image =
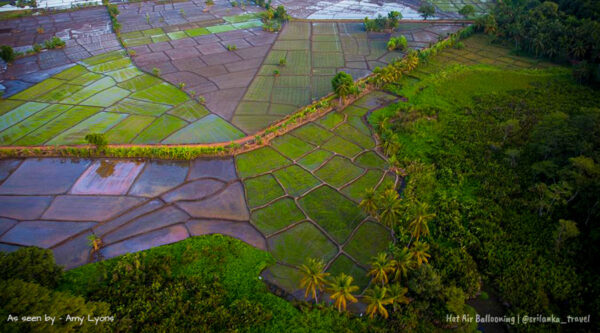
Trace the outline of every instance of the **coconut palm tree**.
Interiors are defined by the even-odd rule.
[[[322,260],[313,258],[309,258],[306,263],[300,266],[300,270],[303,276],[300,282],[301,287],[305,289],[305,297],[307,297],[310,293],[314,299],[316,304],[318,301],[318,292],[323,290],[326,284],[326,277],[330,274],[323,272],[325,265]]]
[[[409,227],[411,234],[411,238],[408,247],[412,241],[413,237],[418,241],[421,235],[429,235],[429,230],[428,226],[427,221],[435,217],[435,214],[429,213],[429,205],[425,202],[416,202],[414,207],[413,220],[410,222]]]
[[[393,299],[387,296],[387,287],[374,286],[372,289],[368,289],[365,294],[365,300],[367,303],[367,308],[366,312],[372,319],[376,314],[380,314],[383,318],[388,318],[389,315],[385,305],[392,304]]]
[[[351,294],[359,289],[359,287],[352,285],[353,281],[353,277],[342,273],[341,274],[333,278],[329,285],[328,292],[331,294],[330,299],[334,300],[334,304],[337,308],[339,312],[346,310],[347,302],[357,303],[357,299]]]
[[[408,248],[404,247],[404,248],[398,250],[394,252],[394,275],[393,280],[399,283],[402,277],[406,278],[409,270],[413,268],[415,263],[414,260],[413,255]]]
[[[369,215],[373,217],[376,217],[378,208],[376,202],[376,192],[375,188],[367,188],[363,193],[363,200],[360,202],[359,207],[360,207]]]
[[[397,144],[398,136],[397,134],[393,134],[388,138],[384,139],[383,142],[383,151],[386,156],[392,156],[396,154],[399,150],[399,145]]]
[[[410,249],[411,252],[416,261],[418,266],[419,266],[424,262],[428,262],[428,258],[431,256],[426,252],[429,250],[429,246],[427,243],[423,243],[419,241],[416,241]]]
[[[367,275],[372,277],[374,283],[381,283],[381,285],[387,284],[389,280],[388,275],[390,273],[394,270],[395,262],[391,260],[387,253],[383,252],[374,257],[371,263],[371,268]]]
[[[391,284],[388,288],[388,293],[389,297],[393,299],[392,303],[394,311],[398,311],[400,304],[408,304],[410,300],[409,299],[406,295],[407,291],[407,288],[402,287],[399,283]]]
[[[399,196],[397,192],[393,187],[389,189],[385,190],[379,198],[382,204],[378,204],[379,208],[379,214],[380,222],[389,227],[393,227],[396,222],[399,218],[401,214],[401,204]]]

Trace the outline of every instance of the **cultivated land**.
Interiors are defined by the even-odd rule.
[[[104,7],[14,20],[15,25],[0,22],[0,42],[25,50],[55,35],[67,40],[64,48],[23,56],[0,72],[5,98],[0,101],[0,147],[29,146],[85,145],[87,133],[103,134],[110,144],[139,145],[167,144],[172,145],[228,143],[241,138],[254,138],[241,152],[186,161],[94,158],[0,159],[0,252],[14,252],[29,246],[49,249],[67,274],[48,288],[83,296],[81,302],[105,302],[122,316],[120,326],[160,330],[166,322],[188,330],[227,331],[246,325],[248,331],[277,332],[294,327],[301,331],[333,331],[341,329],[370,332],[380,327],[390,331],[448,329],[473,331],[476,324],[442,323],[444,313],[476,314],[496,304],[499,315],[528,306],[540,312],[554,312],[554,302],[567,302],[581,292],[579,281],[592,285],[568,260],[579,247],[577,222],[561,219],[557,230],[551,213],[557,202],[593,202],[598,171],[594,153],[598,93],[573,81],[570,69],[542,60],[520,56],[482,33],[473,35],[428,58],[423,50],[468,25],[464,21],[402,22],[394,32],[368,33],[359,19],[398,9],[409,19],[420,18],[417,9],[424,1],[411,0],[380,4],[374,1],[282,1],[294,18],[278,32],[263,31],[258,6],[220,0],[210,7],[202,1],[118,3],[121,32],[117,39]],[[385,285],[382,298],[395,293],[388,321],[337,313],[332,307],[285,302],[283,298],[312,302],[300,285],[308,258],[322,259],[322,271],[336,277],[351,274],[359,302],[348,307],[362,315],[377,296],[375,285]],[[368,85],[368,94],[321,116],[311,114],[304,123],[273,131],[270,136],[252,136],[275,122],[332,92],[331,79],[341,71],[360,79],[389,64],[409,66],[418,57],[419,65],[413,70],[402,69],[400,79],[381,86]],[[462,6],[473,5],[477,16],[486,13],[493,3],[481,0],[433,0],[437,18],[459,19]],[[394,258],[388,282],[373,280],[381,252]],[[483,294],[473,309],[465,303],[480,293],[483,282],[512,306],[508,309]],[[397,36],[405,36],[409,49],[389,51],[387,41]],[[332,289],[319,293],[319,300],[329,302]],[[404,254],[407,274],[400,274]],[[220,322],[214,328],[201,320]],[[407,62],[394,62],[408,55]]]
[[[147,162],[116,160],[74,160],[52,159],[3,160],[1,164],[0,201],[4,227],[0,242],[4,250],[13,251],[19,246],[32,245],[53,249],[59,264],[74,268],[90,261],[87,238],[93,232],[104,240],[102,255],[108,258],[182,240],[190,236],[217,233],[233,236],[272,254],[277,262],[262,273],[267,280],[298,297],[302,296],[299,286],[300,273],[295,269],[309,256],[326,259],[328,273],[353,272],[361,291],[369,284],[364,275],[371,257],[386,248],[391,236],[387,228],[365,216],[358,206],[365,188],[383,188],[386,183],[398,185],[400,180],[390,171],[365,120],[369,111],[378,110],[390,103],[405,103],[389,93],[373,92],[339,112],[333,112],[273,140],[268,146],[227,159],[198,160],[191,162]],[[549,67],[548,63],[511,55],[507,49],[491,45],[486,37],[476,35],[464,41],[464,49],[447,49],[405,78],[401,94],[415,100],[421,99],[419,87],[425,85],[433,74],[458,65],[515,70],[494,72],[504,80],[510,78],[528,84],[518,70]],[[423,147],[407,141],[405,154],[409,156]],[[541,71],[535,79],[546,79]],[[506,89],[515,87],[511,80]],[[417,96],[407,95],[416,90]]]
[[[365,187],[381,187],[399,182],[389,170],[384,158],[375,150],[376,144],[364,119],[366,113],[397,100],[394,96],[382,93],[373,93],[359,100],[342,112],[334,112],[274,140],[271,145],[230,159],[197,160],[192,162],[145,162],[117,160],[73,160],[51,159],[3,160],[1,165],[3,173],[0,188],[0,208],[3,228],[0,243],[4,250],[15,250],[17,246],[27,245],[53,249],[59,263],[71,268],[87,263],[90,259],[87,238],[92,232],[103,239],[102,256],[108,258],[182,240],[190,236],[219,233],[239,238],[258,248],[270,251],[279,263],[264,272],[266,278],[291,293],[298,289],[296,268],[307,257],[321,257],[328,260],[332,271],[347,269],[364,273],[371,256],[384,249],[391,236],[388,229],[368,219],[357,206]],[[384,241],[372,243],[365,239],[374,235]],[[361,278],[361,288],[366,287],[367,280]]]
[[[249,5],[243,9],[220,1],[205,11],[205,5],[185,2],[166,5],[153,2],[120,4],[118,20],[122,27],[121,39],[132,55],[119,53],[123,59],[117,60],[114,51],[123,49],[110,29],[110,20],[103,7],[38,17],[26,17],[13,21],[19,24],[0,34],[0,41],[24,51],[54,35],[66,40],[66,47],[20,58],[0,74],[8,101],[0,101],[0,145],[67,145],[84,143],[83,138],[88,132],[106,133],[111,144],[179,144],[229,142],[245,135],[251,135],[307,104],[331,92],[331,79],[338,71],[345,71],[357,78],[368,75],[378,66],[383,66],[406,53],[387,50],[386,43],[390,36],[405,35],[411,48],[421,49],[458,30],[463,24],[441,23],[415,23],[401,24],[396,33],[366,33],[360,23],[326,23],[292,22],[285,25],[281,34],[262,31],[258,13],[264,9]],[[156,96],[140,97],[138,90],[159,88]],[[201,95],[205,102],[202,106],[192,100]],[[160,73],[160,78],[151,77],[153,73]],[[100,67],[100,59],[109,59]],[[285,59],[285,65],[278,65],[281,59]],[[40,27],[45,33],[34,32]]]

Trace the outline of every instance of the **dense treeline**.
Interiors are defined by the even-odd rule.
[[[559,3],[549,1],[541,2],[537,0],[512,0],[499,3],[492,13],[478,19],[476,25],[486,33],[493,34],[512,43],[517,49],[536,56],[542,56],[559,61],[570,61],[578,66],[577,76],[582,81],[593,79],[600,82],[600,24],[598,20],[600,1],[559,1]]]
[[[395,145],[393,157],[409,176],[403,194],[403,217],[396,228],[398,240],[408,240],[410,236],[408,226],[419,203],[426,203],[433,218],[429,221],[432,265],[435,273],[440,276],[442,290],[452,285],[469,296],[478,290],[479,279],[499,291],[500,295],[510,305],[509,312],[515,314],[537,314],[562,316],[591,314],[593,319],[600,311],[600,273],[592,258],[599,250],[600,190],[600,96],[598,92],[572,83],[566,78],[552,77],[547,84],[537,83],[537,88],[475,96],[456,104],[437,97],[376,114],[373,119],[384,139],[384,146]],[[432,310],[425,313],[433,322],[443,314]],[[539,330],[541,326],[521,326],[523,330]],[[451,71],[440,75],[440,81],[453,75]],[[547,329],[560,329],[555,325],[547,325]],[[582,329],[577,325],[565,329]]]

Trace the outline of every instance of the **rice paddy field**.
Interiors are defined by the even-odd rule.
[[[243,133],[221,118],[213,114],[179,88],[156,77],[138,70],[123,51],[115,51],[90,58],[0,102],[0,144],[22,146],[83,144],[85,135],[91,133],[104,133],[111,144],[136,144],[218,142],[229,141],[242,137]]]

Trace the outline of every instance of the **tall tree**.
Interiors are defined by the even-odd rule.
[[[435,214],[429,212],[429,205],[425,202],[416,202],[413,209],[412,220],[409,225],[409,229],[411,233],[411,239],[408,246],[410,246],[410,243],[414,237],[418,241],[421,235],[429,235],[430,232],[427,221],[435,217]]]
[[[389,315],[385,306],[391,304],[395,299],[387,296],[387,287],[381,287],[377,285],[370,289],[365,292],[365,300],[367,303],[367,309],[366,311],[370,318],[372,318],[377,314],[378,314],[387,319]]]
[[[314,303],[318,303],[318,292],[323,290],[326,284],[326,277],[330,274],[324,272],[325,263],[322,260],[313,258],[309,258],[306,263],[300,266],[300,270],[303,276],[300,282],[301,287],[305,289],[305,296],[306,298],[310,293],[316,302]]]
[[[419,242],[421,241],[416,241],[410,249],[416,261],[418,266],[419,266],[424,262],[428,263],[428,258],[430,258],[430,254],[426,253],[429,251],[429,246],[427,243]]]
[[[363,199],[359,204],[360,207],[369,215],[373,217],[377,217],[377,209],[378,211],[376,199],[377,200],[376,192],[375,188],[366,188],[363,194]]]
[[[379,207],[379,214],[380,222],[389,227],[393,227],[400,217],[401,213],[401,200],[396,190],[392,187],[393,188],[386,189],[379,197],[380,204],[376,205]]]
[[[390,285],[388,288],[388,293],[390,298],[392,298],[392,303],[394,311],[398,311],[400,303],[401,304],[408,304],[410,300],[409,299],[406,295],[408,289],[403,287],[398,283],[397,283]]]
[[[343,100],[348,96],[356,92],[356,87],[353,79],[351,75],[341,71],[333,77],[331,82],[334,92],[338,95],[340,104],[342,104]]]
[[[383,252],[374,257],[371,263],[371,268],[367,274],[372,277],[374,283],[381,283],[381,285],[387,284],[389,280],[388,274],[390,274],[394,269],[395,261],[391,260],[387,253]]]
[[[333,278],[329,284],[328,291],[331,295],[330,297],[334,302],[334,307],[335,305],[340,313],[343,309],[345,311],[347,306],[347,302],[357,303],[356,297],[351,294],[359,289],[356,285],[352,285],[353,281],[353,277],[345,274],[346,273],[341,273],[341,274]]]
[[[394,260],[394,276],[393,280],[396,282],[400,282],[403,277],[406,278],[409,270],[412,269],[415,263],[414,260],[413,255],[408,248],[404,247],[401,249],[396,248],[393,254]]]

